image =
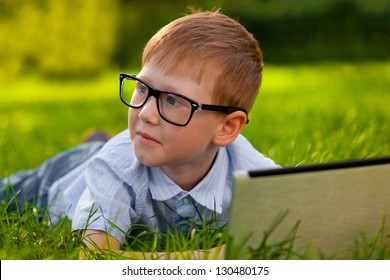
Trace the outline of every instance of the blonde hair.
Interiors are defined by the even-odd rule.
[[[184,69],[199,83],[206,78],[211,82],[215,102],[219,105],[233,106],[245,109],[249,112],[252,107],[261,84],[263,65],[262,53],[256,40],[240,23],[218,12],[196,12],[175,20],[162,28],[151,38],[145,47],[142,58],[142,67],[151,60],[167,74],[171,74],[179,69]]]

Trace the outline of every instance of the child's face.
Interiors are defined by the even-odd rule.
[[[212,142],[223,121],[224,115],[216,112],[198,110],[194,114],[187,126],[182,127],[174,125],[162,119],[159,115],[155,98],[151,96],[145,105],[139,109],[130,109],[129,114],[129,128],[135,154],[139,161],[148,166],[159,166],[166,169],[186,167],[201,168],[205,163],[210,165],[215,156],[217,146]],[[179,93],[200,103],[213,104],[211,88],[205,80],[199,84],[191,78],[187,72],[184,76],[182,71],[169,75],[164,74],[153,62],[147,62],[137,77],[156,89],[169,91]]]

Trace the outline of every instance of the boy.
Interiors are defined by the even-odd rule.
[[[239,23],[218,12],[197,12],[178,19],[165,26],[150,39],[143,52],[141,70],[138,75],[120,74],[120,89],[122,101],[130,107],[128,125],[129,129],[112,138],[102,148],[98,144],[87,151],[81,159],[82,163],[73,167],[47,187],[50,213],[54,218],[69,215],[74,230],[82,230],[88,246],[118,250],[133,224],[143,224],[151,230],[164,232],[170,230],[187,234],[191,225],[198,226],[205,222],[215,227],[223,226],[228,220],[234,171],[275,167],[275,163],[255,150],[240,133],[248,119],[248,115],[259,90],[263,65],[261,50],[252,35]]]

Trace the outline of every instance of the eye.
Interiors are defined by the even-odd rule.
[[[148,87],[144,84],[140,82],[137,82],[137,90],[139,93],[146,94],[148,93]]]
[[[167,94],[166,101],[169,105],[178,105],[179,101],[176,97],[176,96],[169,94],[168,96]]]

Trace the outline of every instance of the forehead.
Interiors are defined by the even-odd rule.
[[[185,76],[190,77],[198,83],[206,82],[210,82],[210,77],[215,76],[211,74],[218,72],[217,71],[218,67],[214,67],[215,63],[205,56],[193,53],[192,55],[187,52],[179,51],[181,50],[167,52],[166,50],[159,50],[143,64],[145,64],[149,62],[159,68],[163,72],[167,75]]]
[[[196,71],[194,72],[185,65],[183,64],[168,69],[160,66],[160,64],[156,64],[153,60],[145,64],[137,76],[158,90],[170,91],[181,94],[202,103],[210,102],[214,99],[212,94],[213,88],[209,80],[204,78],[198,79]]]

